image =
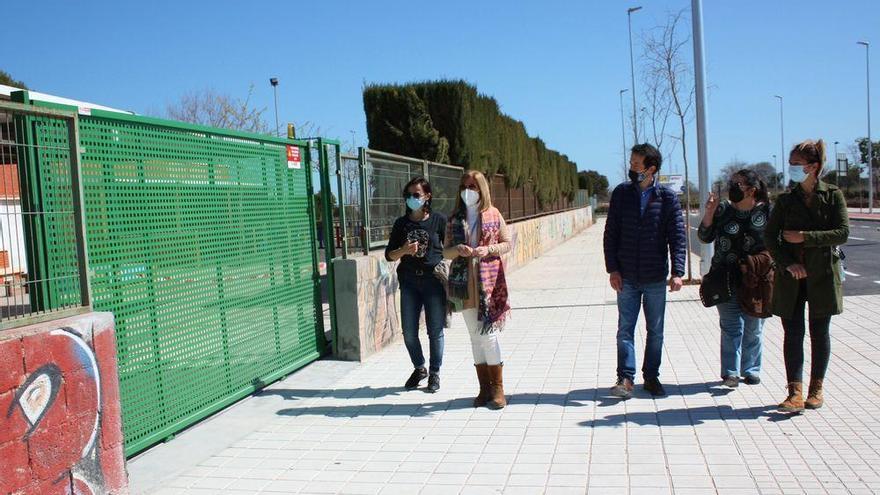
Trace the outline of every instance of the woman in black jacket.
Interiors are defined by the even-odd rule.
[[[411,180],[405,187],[403,193],[406,204],[406,214],[395,221],[385,253],[387,261],[400,261],[397,271],[401,295],[401,320],[405,344],[414,368],[405,385],[407,390],[415,389],[424,378],[428,378],[427,392],[436,392],[440,388],[439,375],[444,347],[444,337],[443,328],[446,320],[447,300],[445,288],[433,271],[442,261],[447,222],[445,215],[431,211],[432,192],[430,184],[422,177]],[[425,361],[419,338],[419,321],[423,307],[428,331],[430,354],[429,370],[424,369]]]

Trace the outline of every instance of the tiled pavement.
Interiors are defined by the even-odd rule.
[[[698,494],[879,493],[880,485],[880,296],[847,297],[846,313],[833,319],[833,354],[827,379],[826,408],[792,417],[774,412],[785,392],[780,323],[772,318],[765,327],[763,384],[730,390],[719,387],[717,311],[700,306],[695,287],[687,287],[668,303],[664,363],[661,371],[669,396],[652,400],[638,387],[636,397],[624,402],[607,397],[607,388],[614,382],[616,306],[603,271],[600,223],[510,276],[514,314],[504,334],[505,386],[511,404],[501,412],[469,407],[476,384],[464,322],[457,317],[447,332],[441,391],[434,395],[401,389],[410,369],[402,341],[361,364],[320,361],[131,462],[132,493],[179,494],[240,493],[476,494],[481,493]]]

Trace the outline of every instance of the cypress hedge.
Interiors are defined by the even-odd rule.
[[[478,93],[477,88],[463,81],[444,80],[407,84],[373,84],[365,87],[363,94],[369,144],[373,149],[476,169],[487,175],[503,174],[509,187],[518,188],[531,181],[541,204],[550,203],[563,196],[573,199],[578,188],[577,165],[565,155],[549,149],[540,138],[529,136],[523,123],[502,113],[495,99]]]

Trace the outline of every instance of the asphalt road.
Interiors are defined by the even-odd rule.
[[[844,295],[863,295],[880,294],[880,222],[850,220],[850,239],[842,248],[845,254],[846,279],[844,283]],[[696,234],[696,227],[699,223],[700,217],[692,214],[691,227],[691,244],[693,252],[699,252],[700,243]]]
[[[844,285],[844,295],[857,295],[880,294],[880,222],[859,221],[853,220],[850,223],[850,234],[849,241],[842,248],[846,256],[845,263],[847,276]]]

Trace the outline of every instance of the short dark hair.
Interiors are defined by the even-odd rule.
[[[656,170],[655,173],[659,172],[662,164],[662,156],[659,150],[651,144],[645,143],[641,144],[637,144],[631,148],[631,153],[639,155],[644,158],[644,164],[646,168],[654,166]]]
[[[404,187],[402,193],[405,199],[407,197],[408,189],[413,186],[417,185],[421,186],[423,191],[427,194],[432,194],[432,190],[430,185],[428,181],[423,177],[416,177],[409,181]],[[431,199],[426,200],[423,210],[429,213],[431,212]],[[412,211],[407,205],[406,209],[407,215]]]

